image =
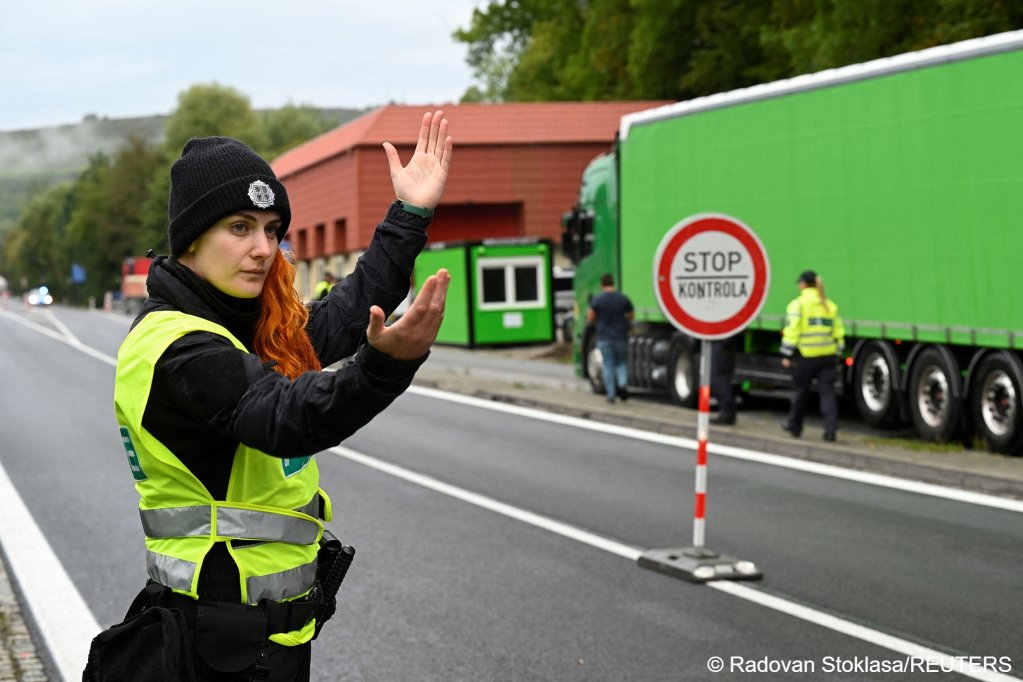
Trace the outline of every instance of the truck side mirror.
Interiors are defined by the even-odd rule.
[[[565,254],[573,263],[577,263],[584,257],[593,252],[593,214],[580,208],[576,207],[562,215],[561,222],[564,229],[562,235],[562,247]]]

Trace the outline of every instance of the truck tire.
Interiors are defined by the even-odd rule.
[[[974,375],[970,396],[970,401],[973,423],[991,451],[1001,453],[1016,455],[1023,453],[1023,410],[1020,405],[1023,400],[1023,366],[1017,356],[1005,351],[989,354],[980,364]]]
[[[896,357],[890,346],[882,341],[871,341],[866,344],[857,356],[854,367],[853,390],[858,411],[865,422],[875,427],[886,428],[896,425],[899,419],[898,368]]]
[[[948,442],[956,436],[961,423],[962,405],[957,395],[958,368],[955,361],[947,351],[931,346],[922,350],[913,362],[907,388],[909,410],[918,435],[925,440],[940,442]]]
[[[603,359],[601,353],[597,347],[595,334],[591,333],[586,335],[584,344],[586,376],[594,393],[602,395],[606,393],[603,378]]]
[[[668,385],[671,398],[678,405],[689,408],[696,407],[699,393],[698,364],[699,355],[694,352],[693,345],[685,339],[677,338],[672,342],[668,359]]]

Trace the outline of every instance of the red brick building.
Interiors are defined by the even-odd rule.
[[[326,269],[339,274],[350,272],[359,253],[367,247],[375,227],[394,198],[382,142],[394,143],[405,163],[414,150],[423,113],[438,108],[446,112],[455,146],[451,175],[429,232],[431,242],[498,237],[533,236],[560,239],[560,215],[574,205],[583,169],[598,154],[609,151],[622,115],[664,104],[660,102],[471,104],[382,107],[282,155],[271,165],[288,190],[293,215],[289,237],[298,262],[298,289],[307,295]]]

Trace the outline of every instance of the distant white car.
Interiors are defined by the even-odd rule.
[[[51,305],[53,302],[53,298],[45,285],[36,289],[30,290],[27,295],[27,300],[30,305]]]

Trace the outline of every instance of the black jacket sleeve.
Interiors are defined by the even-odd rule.
[[[377,226],[369,247],[359,259],[353,272],[332,288],[325,299],[311,303],[307,332],[314,348],[323,365],[328,366],[353,354],[363,339],[369,320],[369,307],[379,305],[388,316],[407,295],[416,258],[426,243],[426,228],[430,220],[403,211],[398,202],[393,202],[384,220]]]
[[[153,384],[161,390],[152,394],[146,412],[146,419],[166,429],[175,422],[191,423],[197,431],[210,430],[218,436],[240,442],[277,457],[296,457],[310,455],[337,444],[366,424],[409,386],[416,370],[423,360],[397,361],[365,344],[360,347],[353,360],[336,371],[306,372],[292,381],[269,368],[256,356],[237,349],[223,337],[205,332],[195,332],[175,341],[157,364]]]

